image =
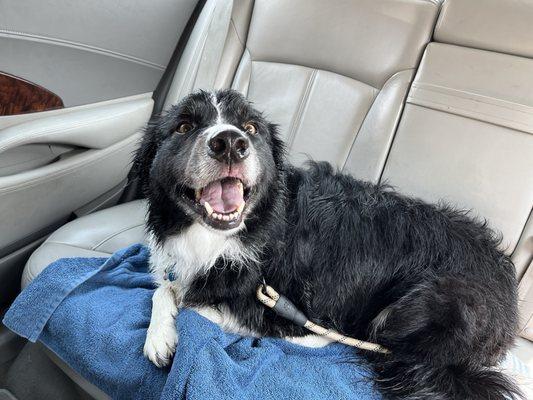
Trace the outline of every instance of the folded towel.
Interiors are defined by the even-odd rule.
[[[354,361],[354,350],[336,342],[321,348],[307,348],[276,338],[251,338],[225,333],[215,324],[191,310],[181,309],[178,314],[179,342],[171,368],[159,369],[143,356],[142,350],[151,312],[151,299],[154,288],[148,269],[149,250],[141,245],[135,245],[118,252],[108,259],[100,258],[75,258],[58,260],[43,271],[19,296],[6,314],[3,322],[10,329],[31,341],[40,341],[82,376],[115,399],[276,399],[348,399],[377,400],[381,398],[373,389],[368,372]]]

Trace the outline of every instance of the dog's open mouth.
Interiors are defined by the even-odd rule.
[[[249,197],[250,193],[250,188],[246,188],[240,179],[231,177],[227,177],[210,183],[201,189],[191,190],[188,194],[189,199],[194,202],[196,211],[202,214],[206,223],[218,229],[230,229],[238,227],[242,221],[243,213],[246,205],[246,201]]]

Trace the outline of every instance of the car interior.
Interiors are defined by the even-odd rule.
[[[130,175],[132,154],[148,120],[196,89],[234,88],[242,93],[279,126],[293,164],[300,165],[308,159],[324,160],[359,179],[389,184],[401,192],[433,203],[445,201],[469,210],[502,234],[504,250],[512,257],[520,284],[520,327],[513,352],[525,365],[533,367],[533,0],[240,0],[68,1],[5,0],[0,3],[0,312],[4,313],[19,292],[51,262],[64,257],[105,257],[126,246],[144,241],[145,204],[139,194],[136,180]],[[108,397],[44,347],[30,343],[0,326],[0,399],[104,399]],[[4,107],[11,101],[21,102],[20,107]],[[56,102],[43,100],[44,94],[57,98]]]

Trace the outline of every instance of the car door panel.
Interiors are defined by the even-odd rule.
[[[87,2],[64,0],[43,1],[35,0],[0,0],[0,70],[35,83],[58,95],[67,107],[85,104],[153,91],[164,71],[179,37],[183,31],[198,0],[155,0],[148,2],[137,0],[96,0]]]
[[[3,295],[0,302],[6,304],[19,289],[12,284],[19,280],[22,268],[32,250],[51,232],[69,220],[116,203],[125,188],[133,154],[145,125],[149,121],[154,105],[152,96],[181,37],[189,29],[198,0],[156,0],[149,2],[138,0],[98,0],[87,2],[76,0],[55,0],[44,2],[37,0],[0,0],[0,184],[0,288]]]
[[[140,131],[150,116],[154,101],[148,95],[131,98],[115,104],[79,109],[71,107],[70,112],[30,121],[23,122],[0,131],[0,159],[4,151],[37,144],[52,145],[63,145],[61,153],[53,158],[48,164],[0,177],[0,218],[3,228],[0,235],[0,248],[6,247],[32,233],[49,225],[111,189],[125,179],[129,170],[131,155],[140,136]],[[20,159],[27,160],[26,156],[23,152]]]

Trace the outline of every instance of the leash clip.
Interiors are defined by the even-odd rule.
[[[278,315],[298,325],[303,327],[316,334],[344,344],[364,350],[387,354],[391,352],[379,344],[372,343],[349,337],[331,329],[327,329],[310,321],[293,303],[284,296],[280,294],[270,286],[266,284],[264,277],[263,284],[259,285],[256,291],[256,296],[259,301],[272,310]]]

